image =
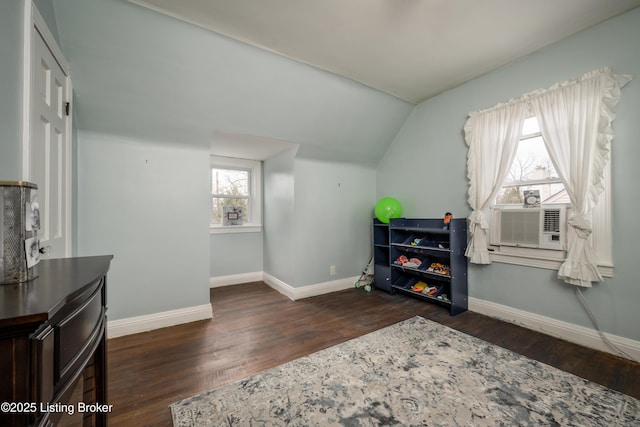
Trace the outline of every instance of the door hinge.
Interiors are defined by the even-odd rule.
[[[69,116],[70,112],[70,102],[66,102],[65,105],[65,112],[66,116]]]

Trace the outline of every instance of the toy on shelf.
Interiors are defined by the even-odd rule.
[[[446,212],[443,219],[443,224],[444,224],[442,228],[445,229],[449,229],[450,227],[450,222],[452,218],[453,220],[453,216],[451,212]]]
[[[425,295],[429,296],[433,296],[438,292],[438,288],[434,286],[431,286],[426,283],[422,281],[420,281],[416,283],[411,287],[411,291]]]
[[[430,272],[445,275],[450,275],[450,267],[447,265],[440,263],[433,262],[427,270],[427,272]]]
[[[406,257],[408,256],[402,255],[398,257],[398,258],[394,263],[394,264],[404,266],[402,267],[417,268],[423,263],[420,259],[416,258],[412,258],[410,259]]]
[[[417,268],[422,264],[422,261],[420,259],[416,258],[410,258],[408,263],[404,266],[408,267]]]
[[[414,238],[408,243],[412,246],[419,247],[431,247],[435,248],[444,249],[445,247],[440,243],[436,241],[429,240],[429,239],[424,237],[420,237],[418,238]]]
[[[404,255],[400,255],[394,262],[394,264],[404,266],[409,262],[408,258]]]
[[[428,285],[424,282],[420,281],[416,283],[411,287],[411,289],[412,291],[421,293],[425,289],[426,289]]]
[[[377,203],[374,208],[374,212],[378,220],[382,223],[388,224],[392,218],[398,218],[402,216],[403,209],[399,201],[392,197],[382,197]]]

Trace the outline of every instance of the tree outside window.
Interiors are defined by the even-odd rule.
[[[524,201],[524,191],[535,190],[539,191],[541,204],[569,203],[568,195],[552,163],[546,148],[535,117],[525,120],[516,155],[509,171],[506,181],[496,199],[496,203],[502,205],[522,205]]]

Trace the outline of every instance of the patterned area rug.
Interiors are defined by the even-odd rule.
[[[242,380],[184,400],[171,405],[174,425],[178,427],[197,426],[487,426],[640,426],[640,401],[620,393],[420,317],[410,319],[285,364]]]

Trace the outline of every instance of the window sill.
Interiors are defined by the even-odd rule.
[[[245,224],[247,225],[223,226],[210,226],[210,234],[224,234],[247,233],[255,233],[262,232],[262,225]]]
[[[565,251],[553,251],[536,249],[518,248],[504,248],[492,247],[489,252],[491,261],[493,262],[524,266],[554,270],[558,270],[564,261],[565,255]],[[607,266],[601,265],[597,267],[603,277],[613,277],[613,266]]]

